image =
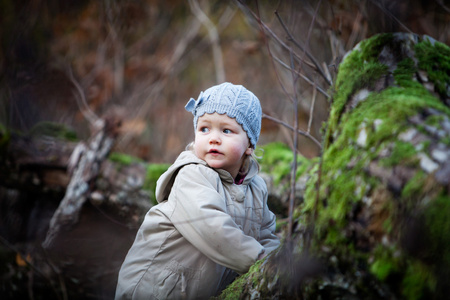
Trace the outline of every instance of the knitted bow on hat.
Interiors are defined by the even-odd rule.
[[[198,105],[200,105],[203,101],[203,90],[199,95],[198,100],[193,99],[195,98],[190,98],[190,99],[186,105],[185,108],[188,112],[192,112],[195,116],[195,111]]]

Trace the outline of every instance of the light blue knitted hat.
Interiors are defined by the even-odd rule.
[[[227,114],[230,118],[234,118],[240,124],[247,134],[253,147],[255,147],[259,138],[261,127],[262,110],[258,98],[251,92],[241,85],[236,85],[226,82],[219,85],[214,86],[208,89],[204,92],[201,92],[197,100],[191,98],[186,105],[185,109],[194,115],[194,128],[197,129],[197,124],[198,118],[202,116],[206,113],[211,114],[216,112],[220,114]]]

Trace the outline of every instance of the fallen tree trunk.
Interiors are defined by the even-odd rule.
[[[235,282],[221,295],[225,299],[444,299],[449,288],[450,262],[450,223],[448,217],[450,210],[450,50],[446,45],[412,34],[382,34],[361,42],[342,62],[334,88],[332,109],[327,127],[322,160],[310,169],[304,202],[295,209],[296,227],[292,241],[285,241],[280,249]]]

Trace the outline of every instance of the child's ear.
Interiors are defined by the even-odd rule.
[[[251,155],[253,153],[254,149],[253,150],[252,146],[250,146],[246,149],[245,154],[247,155]]]

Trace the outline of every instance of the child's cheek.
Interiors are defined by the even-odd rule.
[[[193,149],[193,150],[197,157],[199,157],[200,153],[201,153],[200,148],[201,143],[199,139],[196,137],[194,142]]]
[[[230,149],[233,154],[234,157],[239,158],[245,153],[245,149],[240,145],[235,145]]]

